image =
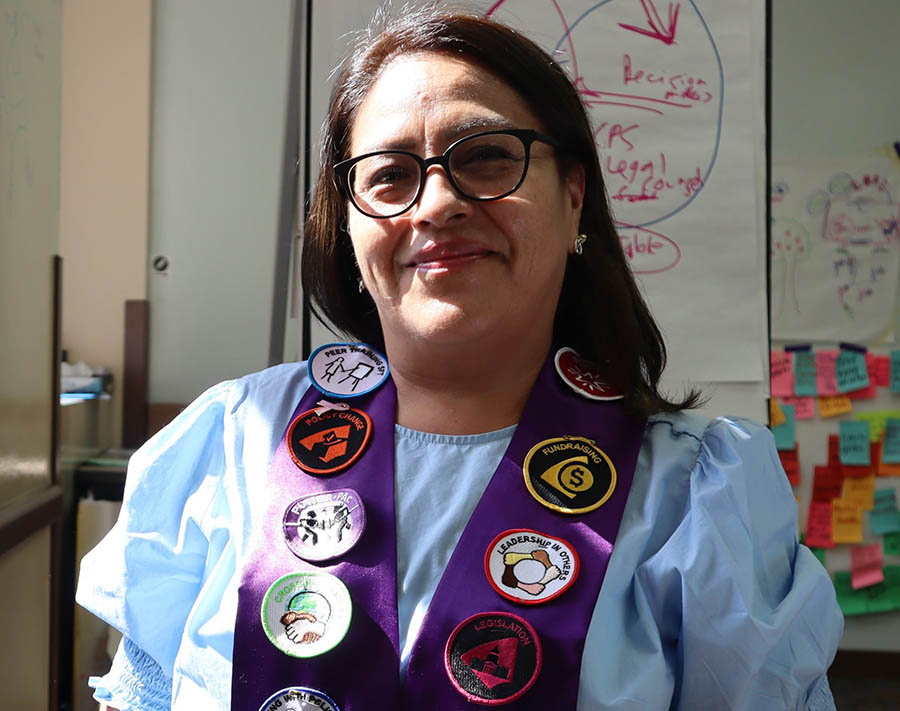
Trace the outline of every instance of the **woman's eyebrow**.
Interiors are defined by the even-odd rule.
[[[440,131],[440,140],[448,145],[458,139],[469,133],[474,129],[491,130],[501,130],[517,128],[521,128],[504,117],[498,116],[481,116],[468,119]],[[374,142],[358,152],[361,154],[383,150],[398,150],[415,152],[417,148],[417,141],[408,139],[398,139],[382,142]]]

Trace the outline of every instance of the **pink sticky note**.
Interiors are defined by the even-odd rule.
[[[771,395],[777,397],[792,397],[794,394],[793,354],[789,352],[771,351]]]
[[[805,545],[812,547],[834,548],[832,537],[832,503],[826,502],[812,501],[809,506],[806,527]]]
[[[839,350],[825,350],[816,352],[816,371],[817,391],[818,395],[839,395],[835,370],[835,363],[839,354]]]
[[[874,378],[876,386],[885,388],[890,387],[890,356],[886,355],[873,356],[874,362]]]
[[[866,545],[856,545],[851,547],[851,577],[853,590],[878,584],[884,580],[882,547],[880,542]]]
[[[815,397],[785,397],[781,399],[783,405],[792,405],[796,408],[794,415],[796,420],[810,419],[814,418],[816,413],[815,402]]]

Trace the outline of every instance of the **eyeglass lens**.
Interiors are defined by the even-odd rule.
[[[515,189],[522,179],[527,163],[527,148],[520,137],[507,134],[475,135],[454,145],[447,154],[451,177],[457,188],[465,197],[482,200],[501,197]],[[348,182],[355,204],[366,213],[378,215],[392,215],[404,211],[417,200],[422,182],[421,165],[415,158],[404,153],[386,151],[364,158],[355,164],[348,175]]]

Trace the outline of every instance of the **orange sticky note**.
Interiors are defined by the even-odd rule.
[[[873,443],[873,461],[877,463],[876,471],[878,476],[883,476],[887,477],[894,476],[900,476],[900,464],[884,463],[881,454],[881,442]]]
[[[863,511],[855,500],[835,499],[832,502],[832,539],[834,543],[861,543],[863,539],[862,527],[863,519]]]
[[[850,398],[845,395],[838,395],[834,396],[818,397],[819,412],[821,417],[832,417],[847,413],[852,411],[852,404]]]
[[[834,548],[832,537],[832,503],[813,501],[809,505],[806,527],[805,545],[812,547]]]
[[[851,584],[854,590],[878,584],[884,580],[883,565],[883,556],[881,542],[872,544],[853,546],[850,551],[851,555]]]
[[[842,499],[846,501],[852,500],[857,502],[860,508],[864,510],[871,510],[874,506],[875,477],[874,473],[863,477],[848,477],[843,480]]]
[[[770,421],[769,423],[770,427],[775,427],[782,424],[787,421],[787,419],[781,407],[777,398],[771,397],[769,401],[770,415]]]

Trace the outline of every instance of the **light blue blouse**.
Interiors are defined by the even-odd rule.
[[[579,681],[578,711],[658,709],[825,710],[834,708],[825,675],[844,626],[830,579],[813,555],[797,541],[797,508],[768,431],[753,422],[720,418],[711,421],[685,413],[656,416],[648,422],[623,520],[586,640]],[[286,364],[211,388],[134,455],[130,463],[122,513],[114,529],[83,559],[76,600],[126,636],[108,674],[90,679],[96,698],[124,711],[165,709],[210,711],[229,709],[234,621],[242,563],[257,513],[264,510],[263,482],[271,458],[291,414],[308,385],[303,364]],[[514,428],[462,438],[422,433],[397,426],[395,431],[398,529],[398,599],[403,669],[428,603],[463,528],[505,450]]]

